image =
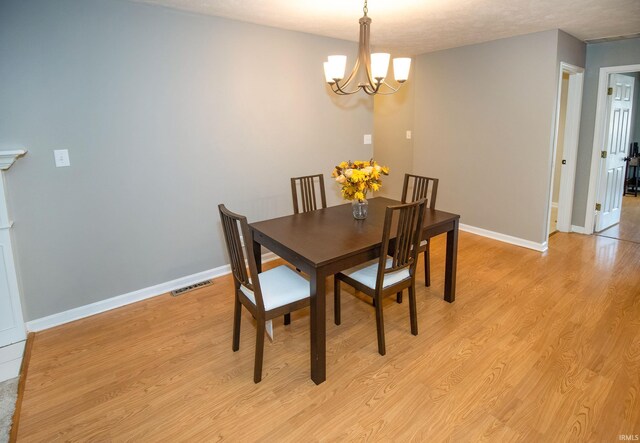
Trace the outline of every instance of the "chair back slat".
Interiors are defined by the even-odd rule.
[[[222,203],[219,207],[220,216],[231,267],[232,273],[237,285],[242,285],[253,292],[259,309],[264,310],[264,306],[262,298],[255,259],[248,245],[250,241],[251,237],[246,217],[229,211]],[[245,245],[243,249],[242,241],[243,237]]]
[[[426,199],[427,205],[430,209],[435,209],[438,185],[439,179],[435,178],[414,175],[412,174],[405,174],[401,201],[404,203],[417,201],[422,199]],[[409,200],[409,189],[411,189],[411,194]]]
[[[326,198],[323,175],[321,173],[316,175],[297,177],[291,178],[291,184],[294,213],[307,212],[319,209],[318,204],[317,190],[319,189],[321,208],[326,208]],[[298,193],[298,187],[300,190]]]
[[[390,206],[386,209],[380,260],[378,268],[377,283],[377,287],[381,287],[384,280],[384,275],[393,272],[408,268],[412,277],[415,275],[415,270],[417,262],[417,256],[422,235],[422,229],[426,202],[425,198],[417,201],[400,205]],[[397,219],[392,263],[390,267],[386,266],[387,255],[390,249],[389,244],[392,238],[391,234],[394,217]]]

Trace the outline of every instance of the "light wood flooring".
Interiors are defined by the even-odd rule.
[[[598,235],[628,241],[632,241],[636,243],[640,243],[640,196],[636,197],[628,195],[623,197],[620,223],[598,233]]]
[[[418,287],[419,336],[410,335],[408,303],[396,304],[392,297],[384,303],[387,356],[377,354],[374,308],[343,291],[342,326],[333,325],[331,294],[327,306],[327,381],[318,387],[309,379],[309,311],[294,312],[291,325],[275,324],[275,342],[266,342],[263,381],[257,385],[252,382],[255,330],[246,311],[243,316],[240,352],[231,351],[232,289],[229,276],[216,280],[214,285],[176,298],[165,295],[43,332],[35,335],[18,434],[19,441],[266,441],[515,441],[538,442],[567,441],[619,441],[619,434],[640,435],[640,245],[597,236],[558,233],[550,238],[550,250],[544,254],[461,232],[456,303],[443,302],[444,239],[432,241],[432,288]]]

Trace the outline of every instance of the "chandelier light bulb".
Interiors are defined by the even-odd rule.
[[[328,61],[327,61],[323,63],[324,69],[325,81],[329,84],[331,85],[335,83],[335,82],[332,77],[331,67]]]
[[[394,58],[393,60],[394,70],[394,74],[395,80],[399,83],[405,82],[408,78],[411,62],[411,58]]]
[[[386,53],[372,53],[371,56],[371,74],[374,79],[382,81],[386,78],[390,59],[390,54]]]
[[[346,66],[347,57],[343,55],[332,55],[328,57],[328,62],[331,78],[335,80],[342,80],[344,77]]]

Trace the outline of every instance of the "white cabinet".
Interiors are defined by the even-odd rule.
[[[25,327],[23,318],[18,284],[11,238],[12,223],[9,218],[5,191],[4,172],[0,172],[0,382],[4,378],[9,378],[17,376],[16,370],[22,357],[21,352],[16,355],[16,349],[21,347],[16,345],[8,346],[15,343],[24,341],[26,337]],[[18,157],[24,155],[26,151],[0,151],[0,171],[8,169]]]

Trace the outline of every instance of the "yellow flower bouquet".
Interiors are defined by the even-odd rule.
[[[387,167],[378,165],[372,158],[370,161],[353,161],[343,162],[334,168],[332,175],[335,179],[342,187],[341,192],[344,199],[349,200],[365,201],[368,191],[378,191],[381,187],[382,183],[380,177],[389,174],[389,168]]]

